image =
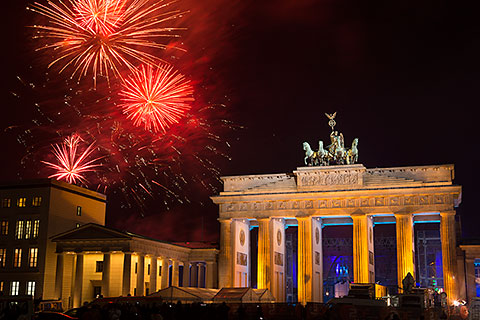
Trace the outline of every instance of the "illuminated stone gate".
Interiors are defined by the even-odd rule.
[[[375,282],[374,223],[396,223],[397,261],[398,284],[410,271],[415,277],[413,222],[440,222],[444,288],[450,300],[458,298],[459,290],[456,281],[456,259],[455,208],[461,203],[461,186],[453,185],[454,165],[439,165],[368,169],[359,164],[327,166],[301,167],[291,173],[223,177],[224,191],[211,199],[219,206],[219,220],[221,224],[219,266],[219,287],[246,287],[251,285],[250,264],[250,227],[258,225],[257,287],[270,289],[278,301],[285,301],[285,226],[298,224],[298,258],[297,267],[298,301],[302,303],[311,302],[321,302],[323,298],[322,245],[322,226],[337,223],[353,223],[353,281],[360,283]]]

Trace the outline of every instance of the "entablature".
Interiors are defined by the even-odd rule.
[[[359,210],[368,214],[390,214],[407,211],[411,213],[438,212],[450,211],[459,205],[461,198],[461,186],[436,186],[434,187],[410,188],[402,188],[382,190],[353,190],[328,192],[302,192],[275,194],[217,196],[212,198],[220,207],[220,218],[252,218],[274,216],[296,217],[300,212],[307,215],[350,215]]]

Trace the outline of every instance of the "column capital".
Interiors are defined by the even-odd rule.
[[[260,218],[256,218],[257,221],[267,221],[267,222],[272,220],[272,218],[270,217],[264,217]]]
[[[226,222],[231,223],[232,221],[232,219],[230,218],[217,218],[217,220],[221,223],[228,223]]]
[[[447,211],[441,211],[440,214],[441,217],[447,217],[454,216],[456,215],[456,211],[454,210],[449,210]]]
[[[356,217],[360,217],[367,216],[367,214],[363,212],[356,211],[356,212],[350,214],[350,215],[352,218]]]
[[[312,216],[306,215],[301,215],[294,217],[298,220],[306,221],[307,220],[312,218]]]
[[[413,214],[411,213],[400,212],[396,212],[394,213],[393,213],[395,217],[395,218],[400,217],[409,217],[409,216],[413,217]]]

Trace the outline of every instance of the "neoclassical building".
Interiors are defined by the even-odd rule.
[[[117,230],[96,224],[90,223],[55,236],[51,239],[56,245],[57,256],[55,278],[55,298],[62,300],[64,307],[78,307],[100,295],[105,297],[132,296],[143,296],[171,286],[217,288],[217,258],[218,250],[207,245],[190,248],[185,244],[181,245],[158,240],[124,231]]]
[[[384,223],[395,224],[396,235],[397,269],[397,282],[401,288],[402,280],[409,272],[415,276],[414,223],[440,223],[441,263],[443,270],[443,288],[451,301],[465,295],[464,286],[458,273],[455,222],[455,210],[461,202],[461,186],[453,184],[454,165],[436,165],[369,169],[360,164],[301,167],[291,173],[235,176],[222,177],[225,189],[211,199],[219,206],[219,219],[221,226],[219,265],[219,287],[249,287],[252,282],[250,231],[251,227],[258,227],[256,282],[258,288],[268,288],[278,301],[285,301],[286,281],[285,230],[287,226],[298,226],[298,238],[296,270],[299,303],[318,302],[323,300],[322,228],[331,225],[353,225],[353,281],[359,283],[375,283],[374,225]]]

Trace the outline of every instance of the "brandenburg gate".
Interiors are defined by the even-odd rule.
[[[327,150],[320,150],[311,155],[306,148],[305,165],[290,173],[235,176],[222,177],[225,190],[211,199],[219,205],[220,237],[220,252],[218,268],[219,287],[247,287],[251,285],[250,226],[258,226],[257,288],[268,288],[279,302],[285,301],[286,284],[285,237],[285,228],[290,225],[298,225],[298,253],[297,269],[298,301],[304,304],[308,302],[323,302],[322,226],[337,223],[353,224],[353,282],[358,283],[375,283],[374,224],[387,222],[396,224],[397,266],[398,287],[402,287],[402,281],[409,272],[415,277],[414,222],[440,222],[440,232],[443,268],[444,289],[450,301],[456,299],[459,293],[456,282],[456,259],[455,208],[461,203],[461,186],[453,185],[454,165],[434,165],[369,169],[355,162],[359,150],[354,150],[353,157],[348,159],[348,154],[352,155],[351,149],[338,154],[336,149],[343,148],[343,136],[335,131],[332,125],[331,144]],[[322,151],[328,159],[322,159]]]

